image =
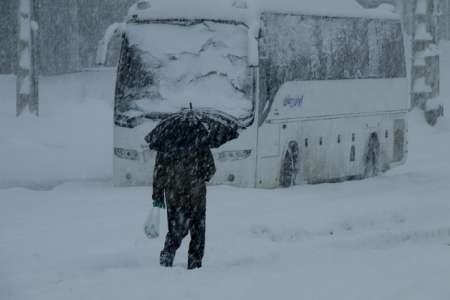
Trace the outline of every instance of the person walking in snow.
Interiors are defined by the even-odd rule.
[[[160,266],[172,267],[176,251],[180,246],[184,238],[190,233],[191,239],[188,254],[188,269],[202,268],[202,260],[204,255],[205,241],[206,197],[206,184],[212,177],[216,171],[213,157],[211,151],[208,147],[194,148],[191,147],[178,149],[171,152],[158,152],[156,158],[155,163],[153,183],[153,196],[154,206],[163,208],[167,205],[167,214],[168,232],[165,241],[164,247],[160,254]]]
[[[163,249],[160,254],[160,264],[167,267],[171,267],[177,250],[180,246],[183,239],[190,233],[191,237],[188,256],[188,269],[201,268],[205,245],[206,193],[206,183],[210,181],[216,170],[211,148],[217,148],[239,136],[239,125],[237,121],[217,111],[213,112],[206,110],[195,110],[190,102],[190,107],[168,116],[161,121],[145,138],[151,150],[157,151],[153,179],[153,205],[157,207],[167,207],[168,231]]]

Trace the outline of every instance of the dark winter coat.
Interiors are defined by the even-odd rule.
[[[198,199],[205,195],[197,195],[198,193],[205,194],[206,190],[205,186],[215,173],[216,169],[211,151],[209,148],[182,150],[169,153],[158,152],[156,157],[154,170],[153,183],[153,193],[152,198],[157,201],[163,201],[165,192],[175,195],[195,196],[191,199]],[[166,201],[170,201],[170,199],[184,199],[184,197],[166,197]],[[174,202],[170,204],[176,205]]]

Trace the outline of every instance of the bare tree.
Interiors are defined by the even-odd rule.
[[[38,25],[33,19],[33,13],[34,9],[32,0],[20,0],[18,14],[18,23],[19,27],[18,34],[18,55],[17,78],[17,102],[16,115],[19,116],[24,112],[26,108],[33,114],[39,116],[38,80],[36,67],[37,51],[35,47],[36,37],[38,29]]]

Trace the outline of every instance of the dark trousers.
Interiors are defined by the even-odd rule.
[[[189,246],[188,257],[188,262],[201,262],[204,255],[205,243],[205,231],[206,209],[206,193],[185,193],[181,194],[167,192],[166,197],[168,225],[168,232],[166,238],[164,247],[161,253],[161,257],[165,256],[174,257],[177,250],[180,246],[184,238],[190,233],[191,239]]]

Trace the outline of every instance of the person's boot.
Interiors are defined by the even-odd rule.
[[[190,270],[197,269],[202,267],[202,262],[201,260],[189,258],[188,260],[188,264],[187,269]]]
[[[173,265],[174,257],[175,256],[171,254],[166,252],[161,252],[160,257],[160,265],[164,267],[172,267]]]

